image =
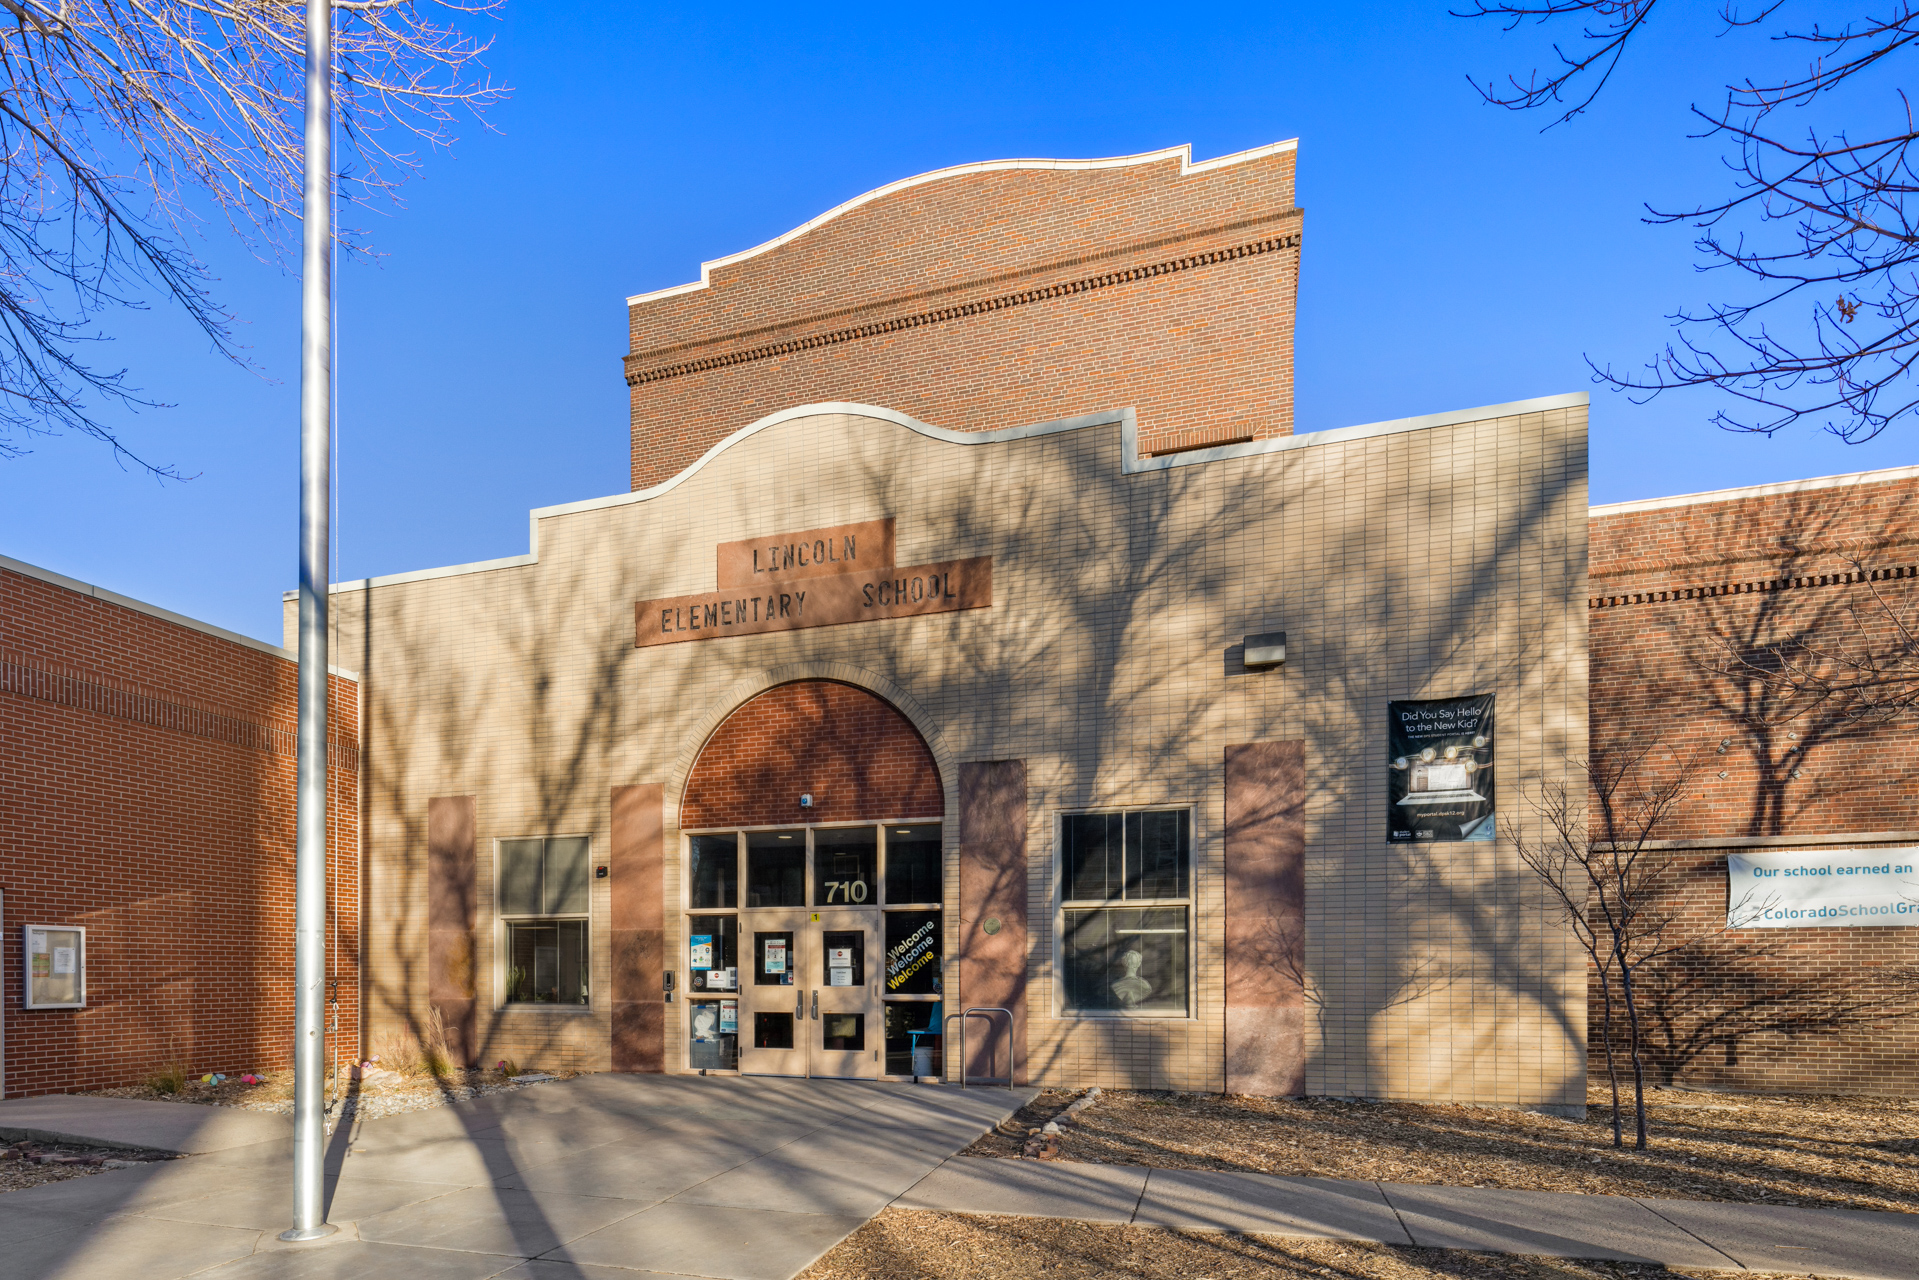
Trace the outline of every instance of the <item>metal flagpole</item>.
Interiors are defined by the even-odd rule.
[[[301,449],[296,845],[294,1221],[281,1240],[312,1240],[338,1230],[324,1221],[324,1004],[327,850],[327,745],[331,319],[331,0],[308,0],[304,158]]]

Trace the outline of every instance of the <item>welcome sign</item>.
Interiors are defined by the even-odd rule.
[[[636,602],[636,647],[775,632],[988,607],[992,605],[992,557],[978,557],[902,567],[895,565],[895,520],[887,519],[718,544],[716,551],[718,591]]]
[[[1736,853],[1728,856],[1728,928],[1781,928],[1851,926],[1919,926],[1919,849],[1848,850],[1831,853]]]

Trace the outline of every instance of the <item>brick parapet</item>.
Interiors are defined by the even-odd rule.
[[[645,488],[674,476],[726,435],[769,410],[799,403],[841,401],[884,404],[954,430],[982,430],[1121,407],[1138,409],[1143,453],[1291,434],[1292,334],[1302,215],[1293,202],[1293,152],[1286,150],[1206,171],[1183,172],[1178,156],[1105,169],[1027,168],[961,173],[880,196],[765,251],[714,269],[705,288],[633,301],[626,368],[633,413],[632,487]]]

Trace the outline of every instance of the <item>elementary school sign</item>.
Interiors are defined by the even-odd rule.
[[[900,567],[895,566],[895,519],[891,518],[717,545],[717,591],[636,602],[636,647],[827,626],[987,607],[992,605],[992,558],[987,556]]]

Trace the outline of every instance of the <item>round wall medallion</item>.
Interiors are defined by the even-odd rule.
[[[985,920],[982,925],[983,931],[989,935],[995,935],[1000,931],[1002,926],[1000,919],[996,917],[992,917]]]

